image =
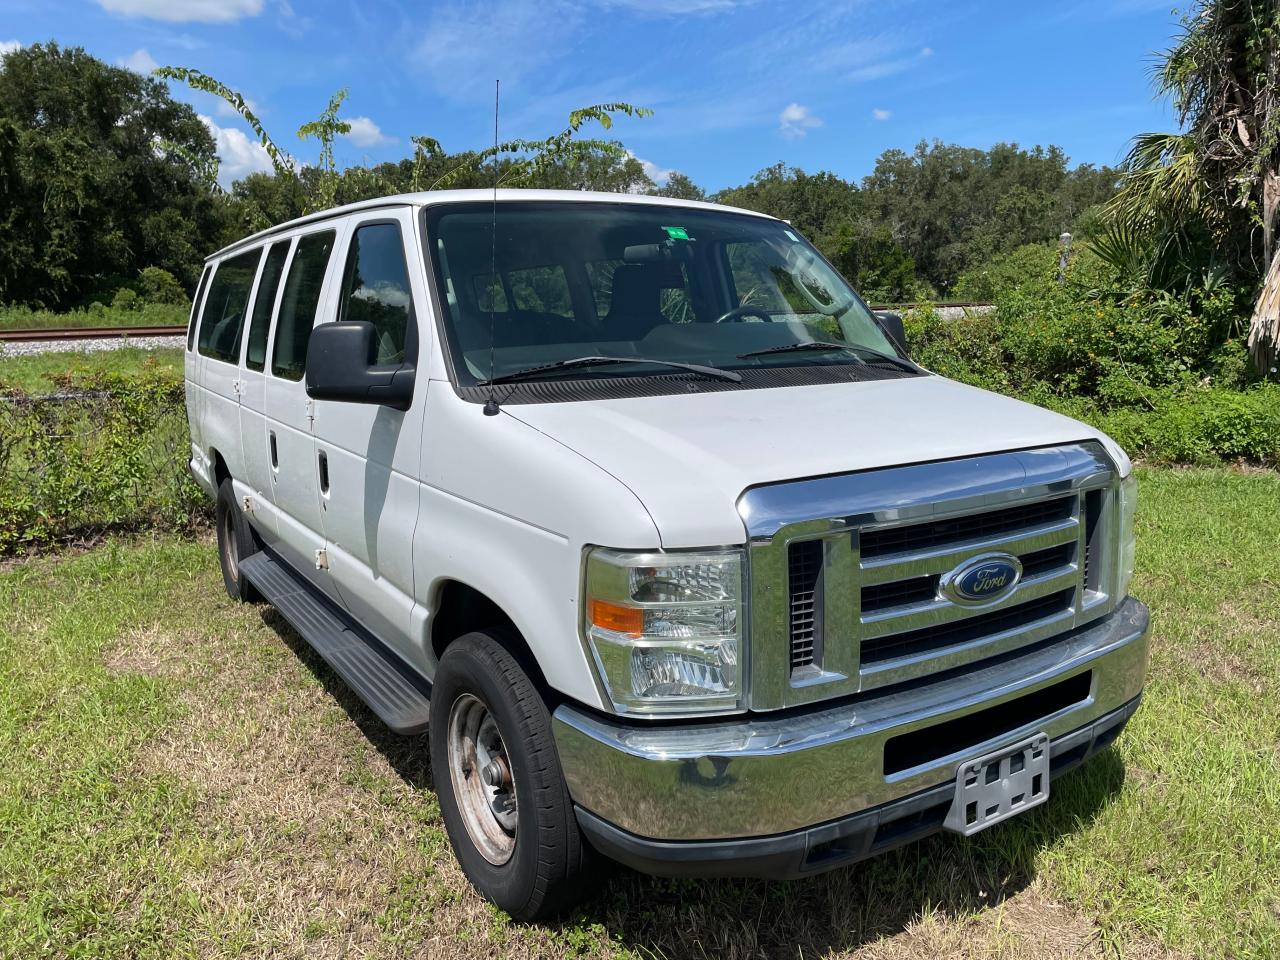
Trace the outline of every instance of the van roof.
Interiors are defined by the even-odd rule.
[[[299,226],[365,210],[399,206],[423,207],[451,203],[490,201],[495,197],[493,189],[466,189],[416,192],[380,197],[309,214],[263,230],[235,242],[206,257],[206,261],[213,260],[240,249],[252,246],[274,235],[288,231]],[[647,195],[565,190],[508,189],[496,190],[498,203],[517,201],[603,202],[667,206],[739,213],[769,219],[776,219],[767,214],[720,204]]]

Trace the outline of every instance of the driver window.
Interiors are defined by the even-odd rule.
[[[374,325],[377,348],[375,362],[379,365],[398,364],[404,362],[407,332],[412,319],[412,299],[401,231],[397,223],[382,222],[359,226],[351,241],[343,279],[339,321],[366,321]]]

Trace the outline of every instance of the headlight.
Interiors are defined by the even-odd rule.
[[[583,605],[584,631],[610,699],[619,713],[665,713],[728,712],[740,706],[741,618],[743,559],[741,550],[676,553],[633,553],[594,548],[587,555]]]
[[[1136,542],[1134,524],[1137,501],[1137,476],[1132,472],[1120,482],[1118,493],[1118,545],[1116,599],[1122,599],[1127,595],[1135,564]]]

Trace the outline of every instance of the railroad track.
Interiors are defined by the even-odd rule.
[[[86,339],[125,339],[132,338],[170,336],[179,337],[185,335],[185,327],[173,325],[160,326],[110,327],[88,328],[63,328],[0,330],[0,342],[60,341]]]
[[[179,337],[185,335],[185,327],[174,325],[159,326],[62,328],[0,330],[0,342],[63,341],[85,339],[119,339],[172,336]],[[977,302],[939,302],[931,305],[936,308],[988,308],[993,304]],[[873,310],[912,310],[924,305],[915,303],[871,305]]]

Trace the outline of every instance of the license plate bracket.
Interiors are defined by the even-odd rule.
[[[958,765],[953,802],[944,823],[944,828],[968,836],[1047,801],[1049,794],[1050,770],[1050,747],[1047,735],[1038,733],[1029,738]]]

